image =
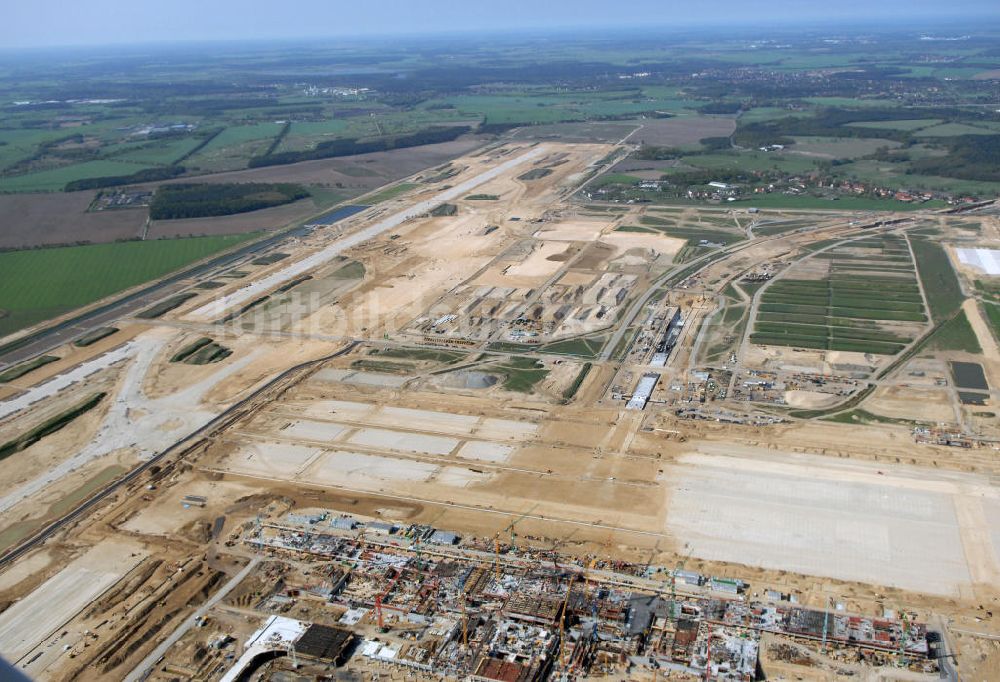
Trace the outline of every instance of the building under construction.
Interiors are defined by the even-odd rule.
[[[423,525],[397,529],[387,537],[378,523],[344,517],[315,519],[287,518],[247,526],[240,540],[249,548],[273,561],[317,562],[306,584],[275,583],[274,593],[259,603],[289,607],[291,596],[317,598],[341,618],[331,626],[285,626],[278,647],[297,656],[352,666],[395,666],[434,676],[519,682],[591,675],[623,675],[637,665],[668,668],[697,677],[739,682],[756,679],[761,634],[771,632],[828,646],[868,649],[899,657],[922,670],[935,668],[927,659],[926,626],[904,620],[879,619],[806,608],[786,601],[748,601],[747,582],[675,569],[670,571],[620,562],[588,562],[500,544],[498,540],[472,538],[435,544],[426,541],[440,531]],[[651,575],[667,576],[653,582]]]

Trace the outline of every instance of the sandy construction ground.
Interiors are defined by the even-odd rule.
[[[803,390],[793,390],[784,392],[784,398],[787,404],[792,407],[812,409],[830,406],[840,402],[838,396],[826,393]]]
[[[194,310],[187,317],[193,320],[215,320],[228,310],[248,302],[292,279],[322,265],[344,252],[401,225],[408,220],[428,213],[442,203],[461,197],[485,182],[517,167],[522,167],[546,153],[545,147],[535,147],[498,164],[489,165],[479,169],[474,174],[439,192],[430,198],[422,200],[402,210],[379,219],[363,228],[337,240],[307,257],[301,258],[261,279],[257,279]]]
[[[538,239],[550,241],[600,241],[616,248],[619,253],[633,249],[649,249],[671,259],[686,243],[686,239],[675,238],[660,234],[612,231],[614,224],[605,219],[589,219],[579,218],[575,220],[565,220],[547,225],[544,229],[535,232],[534,236]]]
[[[17,420],[3,430],[13,436],[19,434],[43,417],[72,406],[100,390],[109,395],[95,408],[65,428],[0,463],[0,469],[7,472],[0,487],[0,525],[44,517],[57,509],[65,495],[78,495],[95,481],[109,482],[114,469],[123,472],[196,431],[258,383],[271,377],[291,357],[330,352],[331,346],[321,344],[261,343],[248,338],[222,340],[237,352],[220,363],[198,366],[169,362],[169,358],[193,337],[159,326],[34,387],[13,400],[0,403],[0,410]],[[39,418],[29,421],[37,411]]]
[[[566,245],[556,242],[539,242],[536,248],[529,257],[517,264],[509,267],[504,274],[503,281],[509,286],[529,286],[542,283],[558,271],[565,259],[563,255],[567,249]]]
[[[415,429],[420,431],[465,437],[470,436],[494,440],[526,440],[537,432],[537,425],[526,421],[421,409],[410,408],[342,400],[320,400],[305,402],[291,402],[277,407],[280,414],[301,414],[338,421],[344,424],[374,425],[402,429]]]
[[[3,430],[24,423],[22,413],[56,409],[82,388],[109,387],[107,403],[51,437],[35,469],[0,485],[0,508],[13,523],[41,498],[51,505],[70,477],[113,462],[123,470],[189,433],[287,368],[332,354],[350,338],[361,343],[298,382],[287,382],[155,479],[142,479],[67,536],[76,544],[25,563],[52,578],[28,599],[52,599],[71,579],[88,584],[78,599],[91,600],[147,553],[151,559],[190,560],[234,576],[233,556],[249,552],[233,532],[260,517],[281,518],[291,510],[320,509],[433,526],[488,538],[525,514],[517,533],[536,546],[671,565],[689,552],[691,570],[751,579],[754,591],[776,585],[813,605],[826,604],[832,589],[873,605],[886,592],[899,604],[989,603],[1000,583],[1000,499],[993,451],[915,445],[909,423],[862,425],[793,420],[763,428],[681,418],[676,407],[697,407],[699,398],[664,405],[690,378],[689,348],[698,320],[728,283],[762,261],[784,259],[797,236],[750,245],[713,264],[684,290],[657,292],[659,306],[679,305],[690,322],[647,410],[627,412],[612,394],[633,387],[649,356],[625,363],[593,359],[575,397],[567,394],[587,360],[549,354],[551,338],[581,330],[590,333],[580,355],[618,324],[622,308],[655,285],[684,241],[657,234],[612,231],[616,225],[647,213],[734,232],[733,215],[721,210],[580,207],[566,190],[611,149],[608,145],[568,145],[552,142],[499,144],[453,163],[454,177],[421,183],[418,189],[350,219],[343,239],[332,228],[286,246],[289,257],[231,281],[126,337],[48,383],[18,386],[26,392],[2,404]],[[878,415],[938,422],[955,418],[944,358],[920,357],[883,383],[861,407]],[[312,286],[350,260],[351,279],[276,331],[214,324],[215,319],[297,277],[312,274]],[[746,367],[835,374],[882,362],[859,354],[751,346],[742,360]],[[111,528],[142,539],[144,550],[107,549],[125,568],[63,562],[80,544],[101,542]],[[11,611],[0,615],[0,645],[21,656],[65,620],[64,614],[18,633]],[[203,334],[234,351],[219,363],[200,367],[169,359]],[[839,399],[804,389],[785,396],[791,406],[816,408]],[[662,336],[653,306],[637,311],[645,345]],[[712,118],[681,126],[689,136],[699,126],[732,129],[733,119]],[[0,583],[32,589],[22,571],[0,576]],[[754,405],[706,401],[703,409],[754,410]],[[540,349],[500,344],[517,338],[550,345]],[[458,206],[455,215],[427,215],[445,201]],[[184,494],[204,496],[207,505],[181,505]],[[521,179],[528,170],[552,170],[542,178]],[[497,194],[501,199],[469,200],[469,194]],[[536,335],[512,336],[514,325]]]
[[[331,381],[358,385],[392,387],[401,387],[408,381],[410,377],[370,372],[341,369],[327,368],[316,374],[315,378],[324,381]]]
[[[550,224],[543,229],[535,233],[535,238],[553,241],[593,241],[612,225],[605,220],[589,220],[579,219],[570,221],[562,221]]]
[[[664,256],[673,257],[686,243],[685,239],[674,238],[659,234],[650,234],[627,232],[613,232],[603,236],[602,241],[615,247],[621,252],[633,249],[650,249]]]
[[[137,545],[121,540],[106,540],[71,563],[24,598],[0,614],[0,652],[7,661],[16,664],[99,595],[113,585],[146,556]]]
[[[908,386],[904,387],[880,387],[865,404],[865,409],[876,414],[888,417],[921,421],[929,423],[947,423],[953,421],[955,416],[949,391],[940,389],[926,389]]]

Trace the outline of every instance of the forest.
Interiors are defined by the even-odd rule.
[[[185,183],[160,186],[150,204],[150,217],[155,220],[164,220],[232,215],[289,203],[310,196],[309,191],[300,185],[289,183],[246,183],[230,184]]]

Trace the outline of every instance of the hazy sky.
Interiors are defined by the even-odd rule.
[[[12,0],[4,5],[0,27],[0,47],[11,48],[166,41],[305,38],[331,36],[441,32],[617,26],[683,26],[709,22],[739,22],[763,25],[805,21],[823,23],[833,18],[855,22],[897,21],[929,17],[956,19],[964,17],[1000,16],[1000,0],[839,0],[830,3],[811,0],[534,0],[184,0],[72,0],[54,3],[34,0]]]

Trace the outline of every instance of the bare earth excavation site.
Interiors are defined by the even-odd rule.
[[[278,654],[309,671],[346,663],[348,671],[512,679],[602,671],[611,677],[652,678],[660,670],[738,680],[804,663],[818,675],[867,675],[885,665],[930,671],[927,633],[981,628],[982,609],[993,609],[1000,570],[1000,503],[993,462],[996,430],[964,393],[957,353],[914,352],[911,343],[935,322],[923,252],[963,241],[963,226],[974,223],[995,239],[998,223],[991,206],[959,215],[932,211],[890,221],[855,215],[582,205],[573,193],[627,149],[612,144],[495,143],[412,179],[416,188],[282,245],[285,258],[228,265],[153,316],[124,319],[117,332],[44,367],[45,378],[6,383],[2,430],[9,439],[101,395],[96,407],[30,448],[30,462],[3,481],[0,508],[11,547],[0,584],[12,605],[0,615],[0,649],[9,661],[37,677],[187,679],[221,671],[224,679],[242,679]],[[816,293],[870,300],[886,317],[843,326],[843,349],[826,350],[769,342],[783,313]],[[710,225],[720,244],[677,261],[687,242],[658,228]],[[992,395],[1000,366],[993,341],[977,319],[976,336],[990,350],[973,363]],[[17,545],[57,521],[49,542]],[[900,293],[868,297],[891,277]],[[127,469],[133,473],[98,497],[92,496]],[[75,517],[65,512],[90,497],[95,503]],[[887,347],[877,352],[859,350],[868,337]]]
[[[548,120],[546,106],[517,103],[538,126],[432,130],[430,139],[376,149],[353,141],[336,167],[295,138],[327,124],[290,117],[245,171],[228,168],[222,140],[249,146],[250,132],[216,133],[189,154],[205,172],[228,174],[224,192],[267,207],[246,214],[260,232],[235,232],[239,217],[188,217],[204,189],[169,178],[126,175],[130,190],[99,190],[87,220],[135,221],[141,241],[114,246],[116,268],[136,268],[149,231],[172,229],[191,240],[230,239],[155,273],[35,318],[13,306],[1,311],[0,414],[0,657],[33,680],[570,680],[1000,680],[1000,427],[995,408],[1000,393],[1000,209],[983,181],[953,195],[864,196],[837,178],[782,184],[769,175],[873,139],[841,112],[843,139],[813,132],[789,142],[741,143],[740,132],[782,113],[779,106],[681,114],[667,102],[623,116],[609,101],[588,122]],[[910,120],[871,114],[870,130],[895,137],[863,158],[877,165],[905,143],[911,158],[945,158],[912,130],[977,125],[914,114]],[[377,121],[377,105],[353,98],[348,126]],[[710,159],[751,158],[760,163],[738,178]],[[410,116],[461,115],[440,102]],[[284,176],[309,185],[314,204]],[[65,200],[39,192],[36,204]]]

